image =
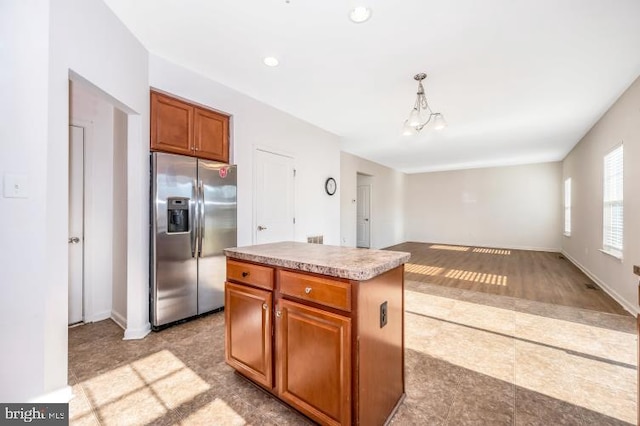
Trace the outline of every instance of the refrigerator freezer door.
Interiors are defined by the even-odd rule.
[[[237,246],[237,181],[236,166],[202,160],[198,160],[198,178],[202,186],[202,196],[204,200],[203,214],[200,218],[201,255],[198,262],[199,276],[198,301],[198,314],[204,313],[224,306],[224,284],[226,273],[226,264],[223,249]]]
[[[195,233],[198,225],[196,217],[196,182],[197,160],[193,158],[155,152],[152,157],[152,188],[153,206],[152,259],[154,267],[151,268],[151,320],[154,327],[180,320],[197,314],[197,252]],[[188,212],[178,210],[175,202],[188,203]],[[177,226],[169,227],[170,222]],[[186,227],[187,232],[181,231]]]

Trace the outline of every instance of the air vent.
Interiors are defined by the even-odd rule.
[[[308,243],[319,244],[323,244],[323,235],[318,235],[320,236],[313,236],[307,237],[307,241]]]

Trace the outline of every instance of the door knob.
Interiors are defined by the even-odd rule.
[[[258,231],[262,231],[267,229],[267,227],[260,225],[257,227]]]
[[[364,221],[369,221],[369,219],[367,218],[365,218]]]
[[[72,244],[76,244],[80,242],[80,239],[77,237],[71,237],[68,239],[68,243]]]

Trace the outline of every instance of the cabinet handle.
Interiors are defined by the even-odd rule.
[[[263,310],[267,310],[268,309],[268,305],[265,303],[263,303],[262,308],[263,306]]]
[[[242,272],[242,277],[245,278],[250,275],[250,272]]]
[[[281,318],[282,314],[282,312],[280,311],[276,311],[276,316],[277,318]]]
[[[305,289],[305,293],[308,294],[312,291],[312,288],[310,287],[306,287]]]

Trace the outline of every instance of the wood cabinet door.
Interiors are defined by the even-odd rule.
[[[280,398],[322,424],[333,425],[351,425],[351,319],[308,306],[286,300],[279,300],[277,304],[276,334],[277,344],[276,353],[277,391]]]
[[[196,156],[207,159],[228,163],[229,157],[229,117],[215,112],[202,109],[196,107],[194,119],[194,144]]]
[[[193,155],[193,127],[194,107],[189,104],[167,96],[155,92],[151,92],[151,149],[160,151],[180,154]]]
[[[248,377],[269,388],[273,388],[272,339],[272,326],[271,322],[272,302],[272,292],[247,286],[226,282],[225,287],[225,319],[226,323],[225,346],[225,359],[228,364]]]

